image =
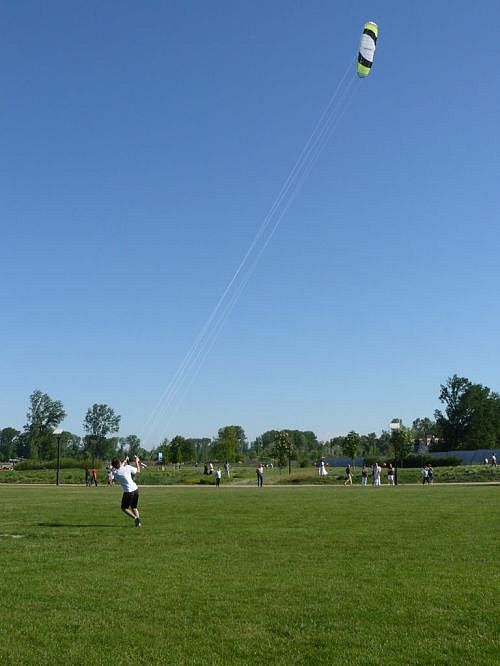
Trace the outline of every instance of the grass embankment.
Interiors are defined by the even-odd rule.
[[[160,470],[152,466],[143,470],[138,480],[141,485],[172,485],[176,484],[197,485],[215,485],[214,475],[203,475],[203,468],[186,465],[177,470],[170,466]],[[328,468],[328,476],[319,477],[315,468],[293,468],[290,476],[288,470],[266,469],[264,473],[265,484],[289,484],[342,485],[344,481],[344,468]],[[465,482],[500,481],[500,475],[497,468],[484,465],[470,465],[466,466],[434,468],[434,479],[436,483],[457,482]],[[55,483],[56,473],[54,469],[40,469],[36,470],[26,470],[0,471],[0,483],[35,484],[39,483],[50,484]],[[256,482],[255,466],[233,466],[230,479],[223,476],[222,484],[250,485]],[[84,469],[60,469],[60,483],[83,485],[84,481]],[[400,484],[421,483],[420,469],[414,468],[398,469],[398,480]],[[101,484],[107,485],[105,470],[103,466],[99,471],[98,477]],[[353,484],[360,484],[360,468],[355,468],[353,474]],[[382,475],[382,483],[387,485],[387,474],[384,468]]]
[[[387,493],[371,488],[286,487],[234,489],[226,485],[221,488],[142,488],[141,495],[142,530],[119,512],[120,489],[103,487],[91,492],[81,487],[0,487],[0,550],[3,589],[0,598],[0,663],[20,665],[57,664],[307,664],[493,664],[498,656],[497,553],[498,487],[403,486]]]

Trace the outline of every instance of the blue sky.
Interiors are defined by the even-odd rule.
[[[380,432],[395,415],[409,423],[438,409],[439,385],[455,373],[498,390],[500,187],[498,116],[500,105],[498,79],[500,6],[497,1],[443,3],[286,1],[77,2],[18,2],[5,3],[0,11],[1,102],[0,207],[2,259],[0,263],[1,349],[0,426],[23,427],[30,393],[37,388],[62,401],[68,414],[63,427],[80,435],[87,407],[104,402],[122,416],[121,435],[140,434],[149,448],[168,435],[213,436],[226,424],[240,424],[251,439],[269,428],[313,429],[320,438],[353,430]],[[349,87],[333,131],[289,205],[242,290],[234,292],[234,306],[214,329],[214,339],[180,381],[171,383],[235,273],[350,63]],[[354,60],[363,23],[371,18],[381,27],[374,68],[367,80],[353,79]]]

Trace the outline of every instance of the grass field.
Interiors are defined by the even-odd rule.
[[[197,485],[213,485],[215,481],[214,475],[204,476],[202,468],[187,464],[176,470],[173,465],[168,465],[163,471],[152,465],[141,472],[141,485],[172,485],[176,484]],[[328,476],[319,477],[316,468],[311,466],[304,468],[293,466],[291,476],[286,469],[265,469],[265,484],[297,484],[342,485],[344,480],[345,467],[328,467]],[[493,467],[485,465],[461,465],[452,467],[435,467],[434,474],[436,483],[459,482],[500,482],[500,467]],[[0,470],[0,483],[18,483],[22,484],[55,483],[56,471],[54,467],[50,469],[17,469],[10,471]],[[242,485],[256,483],[255,465],[233,465],[230,479],[224,478],[224,483],[232,483]],[[84,483],[84,468],[66,467],[60,470],[60,483],[65,484],[76,484],[80,485]],[[417,483],[421,482],[420,468],[398,468],[399,484]],[[107,477],[104,464],[100,463],[98,470],[99,482],[106,484]],[[353,484],[359,484],[362,470],[358,467],[353,470]],[[387,484],[387,471],[383,468],[382,483]]]
[[[142,488],[140,506],[144,526],[139,530],[119,510],[120,488],[48,487],[1,485],[0,554],[1,571],[0,620],[0,663],[5,664],[408,664],[498,664],[498,591],[497,560],[499,488],[495,486],[402,486],[398,488],[290,487],[229,487]]]

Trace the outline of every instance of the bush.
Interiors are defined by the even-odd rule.
[[[402,461],[402,467],[405,468],[420,468],[429,463],[434,467],[453,467],[462,465],[461,459],[454,456],[438,456],[440,457],[429,456],[425,454],[411,454]],[[396,461],[394,458],[376,457],[367,457],[365,460],[366,467],[370,467],[376,462],[382,465],[392,463],[396,467]],[[400,467],[401,461],[397,461],[398,468]]]
[[[19,471],[28,470],[55,470],[57,467],[57,460],[48,460],[44,461],[36,460],[31,460],[22,460],[15,465],[15,469]],[[87,463],[85,461],[78,461],[73,458],[61,458],[60,463],[60,469],[85,469],[86,463],[90,467],[91,463]]]
[[[403,460],[403,467],[410,468],[417,468],[422,467],[426,464],[430,464],[434,467],[453,467],[462,465],[461,459],[453,456],[442,456],[438,457],[428,456],[424,454],[411,454]],[[396,461],[392,460],[392,464],[394,465]]]

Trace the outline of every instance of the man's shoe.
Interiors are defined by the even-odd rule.
[[[138,517],[137,516],[134,520],[136,528],[137,527],[142,527],[140,518]]]

